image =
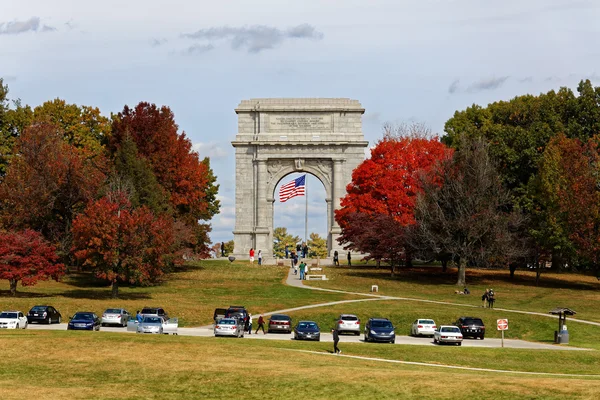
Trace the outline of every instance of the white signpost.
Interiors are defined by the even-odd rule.
[[[498,319],[497,322],[497,329],[501,331],[502,337],[501,346],[504,347],[504,331],[507,330],[508,330],[508,319]]]

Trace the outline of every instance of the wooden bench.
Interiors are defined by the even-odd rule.
[[[310,274],[305,276],[306,280],[328,280],[326,277],[326,275],[320,275]]]

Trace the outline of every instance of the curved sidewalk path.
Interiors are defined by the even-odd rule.
[[[369,297],[369,299],[350,300],[319,304],[271,312],[265,315],[270,315],[276,313],[295,311],[309,308],[313,308],[338,304],[346,302],[353,302],[375,300],[395,300],[421,302],[425,303],[456,306],[471,308],[481,308],[480,306],[467,304],[422,299],[405,297],[389,296],[380,295],[369,293],[354,292],[332,289],[313,287],[304,285],[303,281],[299,279],[299,275],[295,275],[290,267],[287,279],[286,284],[290,286],[306,289],[345,294]],[[546,317],[557,319],[558,317],[554,315],[536,312],[499,308],[494,308],[495,310],[507,312]],[[592,325],[600,327],[600,322],[588,321],[569,317],[569,321]]]

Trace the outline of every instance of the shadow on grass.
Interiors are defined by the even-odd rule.
[[[112,299],[110,287],[105,290],[70,290],[56,295],[63,296],[69,298],[81,299],[104,300],[108,300]],[[126,293],[120,292],[117,300],[138,300],[149,299],[151,298],[150,294],[145,292],[139,293]]]
[[[390,267],[382,266],[378,269],[373,266],[339,267],[349,271],[348,275],[356,277],[382,280],[399,281],[407,283],[417,283],[423,285],[455,285],[457,277],[457,268],[449,268],[445,274],[440,266],[402,267],[396,270],[396,274],[392,277]],[[508,284],[532,287],[536,287],[534,275],[519,274],[519,270],[515,273],[515,277],[511,279],[508,271],[499,274],[497,270],[488,270],[467,268],[466,275],[468,285],[485,285],[491,282],[500,282]],[[585,282],[575,282],[561,279],[560,274],[552,273],[541,274],[538,288],[588,290],[600,290],[600,284]]]
[[[55,295],[53,294],[38,293],[32,292],[21,292],[17,291],[15,295],[11,295],[11,294],[9,290],[0,290],[0,298],[43,298],[52,297]]]

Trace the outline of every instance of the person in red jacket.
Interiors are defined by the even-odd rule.
[[[254,257],[255,253],[253,248],[251,248],[249,252],[250,262],[251,263],[255,262],[254,261]]]
[[[258,326],[255,332],[256,335],[260,329],[261,330],[262,330],[264,335],[265,333],[266,335],[264,325],[264,319],[262,315],[260,315],[258,321]]]

